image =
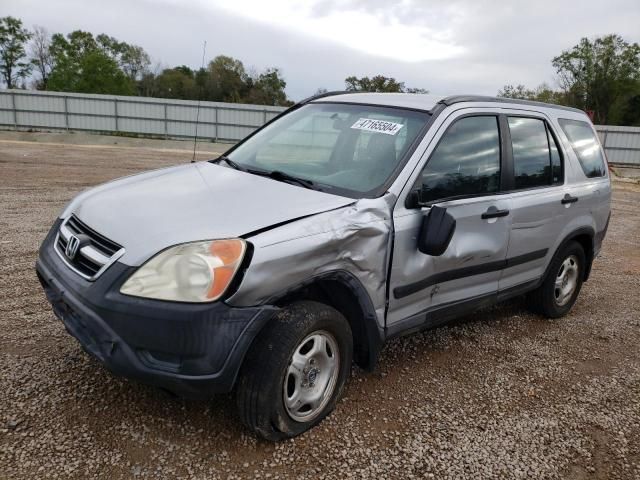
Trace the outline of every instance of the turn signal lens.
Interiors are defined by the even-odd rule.
[[[189,243],[175,246],[161,252],[138,269],[121,287],[120,292],[127,295],[164,300],[188,302],[210,302],[219,299],[226,291],[241,265],[246,249],[246,242],[240,238]]]

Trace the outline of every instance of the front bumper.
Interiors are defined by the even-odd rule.
[[[37,274],[56,315],[62,320],[68,332],[76,338],[85,350],[116,374],[169,390],[183,396],[203,397],[216,393],[226,393],[232,389],[243,359],[254,338],[275,311],[276,307],[235,308],[218,301],[210,304],[193,304],[144,299],[119,294],[120,287],[135,268],[116,262],[96,280],[92,282],[83,279],[66,266],[53,249],[53,242],[60,222],[56,223],[41,246],[36,266]]]

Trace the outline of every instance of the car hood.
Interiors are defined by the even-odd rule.
[[[238,237],[285,222],[345,206],[354,203],[353,199],[312,190],[205,162],[200,162],[139,174],[104,184],[83,193],[74,199],[63,213],[63,219],[73,214],[95,231],[123,246],[126,254],[119,260],[128,265],[138,266],[159,251],[176,244],[199,240]]]

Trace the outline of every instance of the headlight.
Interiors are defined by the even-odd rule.
[[[139,268],[121,287],[120,292],[127,295],[157,299],[187,302],[208,302],[216,300],[223,295],[240,266],[246,250],[246,241],[239,239],[230,239],[189,243],[175,246],[161,252]]]

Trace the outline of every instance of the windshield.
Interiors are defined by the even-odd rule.
[[[313,103],[302,106],[272,123],[238,146],[228,154],[228,158],[245,169],[269,172],[276,171],[310,181],[320,190],[356,198],[378,196],[386,190],[395,173],[403,164],[404,157],[430,117],[429,113],[394,108],[347,104]]]

